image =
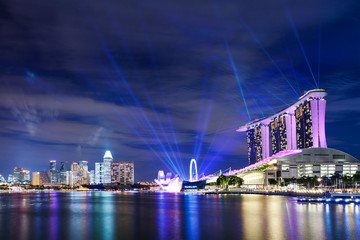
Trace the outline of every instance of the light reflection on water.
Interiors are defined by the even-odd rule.
[[[199,195],[193,194],[139,193],[85,192],[45,192],[39,193],[0,193],[0,239],[56,239],[102,239],[106,240],[119,239],[189,239],[193,240],[204,239],[360,239],[360,206],[353,204],[297,203],[295,198],[279,196],[247,195]]]

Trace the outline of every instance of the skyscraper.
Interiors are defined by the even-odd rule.
[[[132,162],[120,162],[120,176],[119,180],[120,184],[134,184],[134,163]]]
[[[249,164],[252,164],[258,161],[261,161],[262,157],[262,144],[261,133],[261,129],[260,125],[258,125],[252,128],[247,131],[247,140],[248,148]]]
[[[67,170],[68,172],[67,162],[63,162],[63,160],[60,164],[59,179],[59,183],[67,185]]]
[[[57,164],[56,160],[50,160],[50,169],[51,179],[51,183],[58,183],[58,177]]]
[[[21,168],[15,167],[13,170],[13,183],[21,183],[23,180],[23,176],[22,174],[23,168]]]
[[[104,156],[103,159],[103,182],[101,183],[107,184],[111,183],[111,165],[113,161],[113,159],[112,155],[110,151],[106,151]]]
[[[239,128],[237,131],[242,132],[247,131],[248,155],[249,163],[252,164],[268,158],[274,155],[287,150],[294,150],[310,148],[327,148],[325,133],[325,113],[326,101],[324,98],[327,94],[325,90],[321,89],[315,89],[307,92],[302,96],[296,102],[285,109],[269,117],[251,122]],[[270,137],[269,134],[269,127],[270,129]]]
[[[103,168],[104,166],[102,162],[96,162],[95,165],[95,184],[102,184],[103,182]]]
[[[120,181],[120,162],[113,162],[111,165],[111,182],[114,183],[119,183]]]
[[[92,169],[89,173],[90,180],[90,184],[95,184],[95,171],[93,170]]]
[[[70,180],[70,186],[73,187],[82,185],[86,185],[90,184],[90,178],[89,178],[87,162],[85,161],[81,161],[79,162],[75,162],[71,165]]]
[[[113,162],[111,166],[111,182],[114,183],[119,183],[124,185],[133,184],[134,182],[134,163],[132,162]]]

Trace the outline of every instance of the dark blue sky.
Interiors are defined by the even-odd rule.
[[[246,135],[235,131],[239,126],[251,120],[270,115],[292,103],[305,91],[319,86],[328,90],[326,120],[326,132],[329,147],[345,151],[360,159],[360,80],[360,1],[251,1],[126,1],[0,1],[0,173],[7,176],[16,165],[33,171],[48,169],[50,159],[69,161],[88,160],[92,170],[96,161],[101,161],[105,150],[111,150],[116,161],[134,161],[136,179],[153,180],[159,169],[174,171],[187,176],[190,160],[194,155],[198,160],[199,172],[207,174],[230,167],[239,168],[247,165]]]

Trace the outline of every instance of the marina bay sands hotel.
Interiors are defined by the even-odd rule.
[[[360,170],[360,161],[345,152],[327,147],[325,128],[326,91],[322,89],[315,89],[307,92],[298,99],[298,101],[285,109],[269,117],[253,121],[239,128],[237,132],[246,132],[247,138],[248,156],[249,166],[238,170],[233,170],[229,175],[235,174],[244,178],[246,184],[267,184],[268,180],[272,178],[278,180],[282,178],[288,178],[306,176],[330,176],[336,172],[343,175],[351,175]]]
[[[248,156],[249,164],[253,164],[269,157],[282,151],[308,148],[315,147],[327,148],[325,133],[325,115],[326,101],[324,98],[327,94],[325,90],[319,89],[309,91],[300,97],[298,101],[287,108],[267,118],[253,121],[238,129],[237,131],[246,131],[248,148]]]

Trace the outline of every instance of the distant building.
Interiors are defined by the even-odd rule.
[[[33,172],[32,175],[32,179],[31,184],[35,186],[43,185],[46,184],[51,183],[51,175],[50,171],[44,171],[42,172]]]
[[[23,183],[30,184],[31,177],[30,176],[30,171],[28,170],[24,170],[22,171],[23,179]]]
[[[31,184],[35,186],[41,185],[40,184],[40,172],[33,172],[32,175],[32,180]]]
[[[133,184],[134,184],[134,163],[132,162],[113,162],[111,166],[111,182],[114,183],[119,183],[124,185]]]
[[[60,165],[59,178],[59,183],[66,185],[70,185],[69,184],[67,180],[67,170],[68,172],[67,162],[61,162]]]
[[[4,177],[0,174],[0,184],[4,184],[5,183],[6,185],[6,181]]]
[[[90,184],[90,178],[89,178],[87,162],[85,161],[81,161],[79,162],[75,162],[71,165],[70,180],[70,186],[73,187],[77,186],[86,185]]]
[[[21,168],[15,167],[13,170],[13,183],[21,183],[23,180],[23,176],[22,174],[23,168]]]
[[[22,168],[15,167],[13,171],[13,183],[24,184],[29,184],[30,182],[30,172],[29,170],[25,170]]]
[[[111,165],[111,182],[114,183],[120,183],[120,162],[113,162]]]
[[[90,180],[90,184],[95,184],[95,171],[93,170],[92,169],[89,173]]]
[[[50,160],[50,167],[51,179],[51,183],[58,183],[58,175],[57,164],[56,160]]]
[[[95,165],[95,184],[102,184],[103,182],[103,174],[104,166],[102,162],[96,162]]]
[[[14,179],[12,174],[9,174],[8,177],[8,181],[6,181],[10,184],[13,184],[14,183]]]
[[[134,163],[132,162],[120,162],[120,184],[134,184]]]
[[[112,155],[110,151],[106,151],[104,156],[103,159],[103,181],[102,183],[106,184],[111,183],[111,165],[113,161],[113,159]]]

